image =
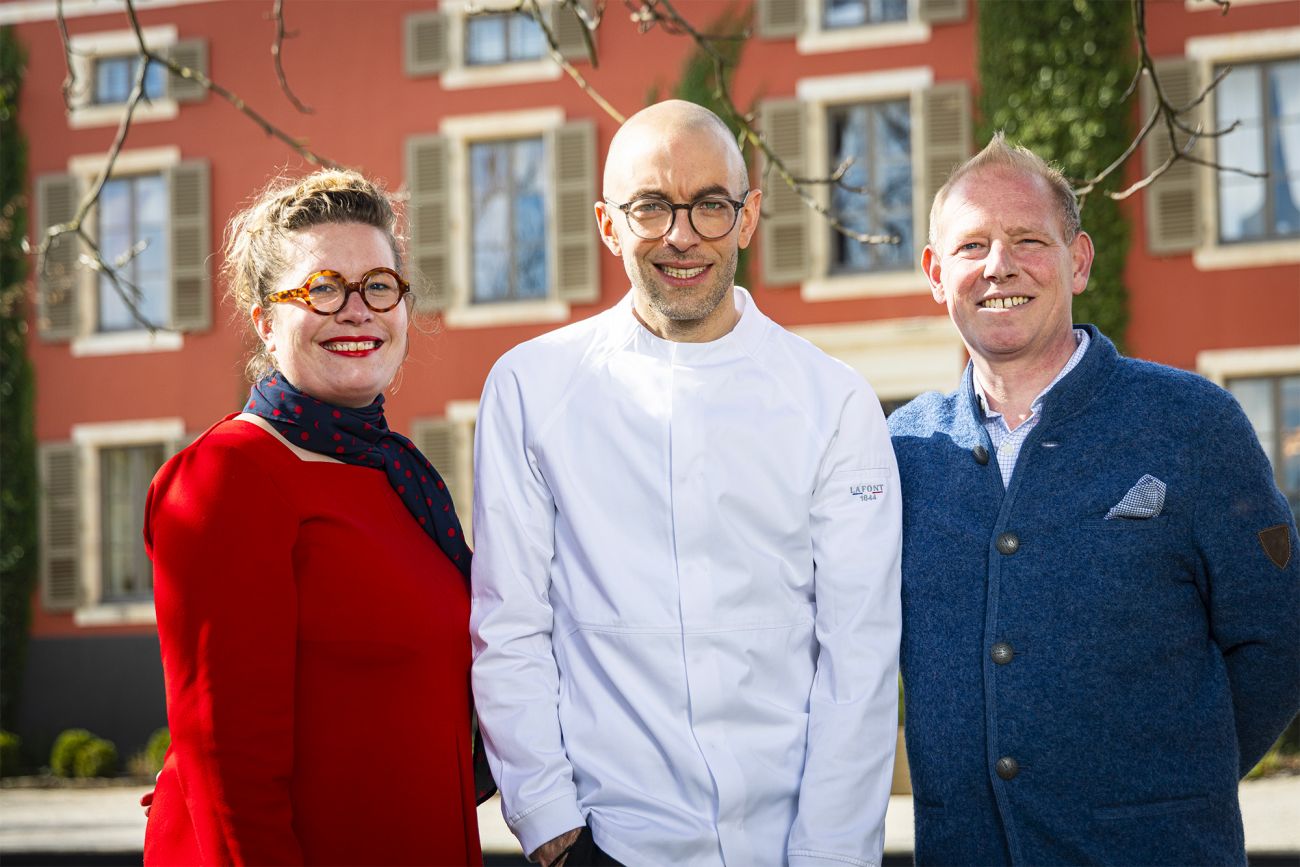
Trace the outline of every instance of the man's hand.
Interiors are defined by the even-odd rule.
[[[529,860],[545,867],[562,867],[568,855],[567,850],[577,839],[583,829],[579,827],[571,830],[547,842],[530,854]]]

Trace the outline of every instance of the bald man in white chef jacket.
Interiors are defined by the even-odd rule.
[[[896,735],[899,632],[900,506],[896,463],[879,401],[856,372],[773,323],[733,281],[739,249],[749,245],[759,218],[762,191],[752,188],[734,139],[718,116],[692,103],[669,101],[642,110],[611,141],[596,217],[605,246],[623,260],[632,290],[616,306],[596,316],[527,342],[503,355],[488,377],[477,422],[472,619],[474,697],[507,822],[532,860],[542,864],[845,865],[879,865]]]

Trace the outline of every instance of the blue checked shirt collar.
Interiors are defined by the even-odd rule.
[[[988,433],[996,454],[1004,488],[1008,486],[1022,445],[1041,418],[1041,409],[1045,397],[1057,383],[1075,368],[1085,355],[1091,339],[1085,330],[1076,328],[1074,332],[1077,346],[1074,352],[1059,372],[1037,396],[1031,404],[1029,417],[1013,430],[1009,428],[1002,414],[989,409],[978,375],[972,370],[972,383],[982,414],[981,422]]]

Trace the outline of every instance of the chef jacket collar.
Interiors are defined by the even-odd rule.
[[[636,351],[683,366],[704,366],[724,363],[750,355],[755,351],[765,335],[767,317],[758,310],[749,291],[736,285],[733,289],[735,304],[741,315],[730,332],[712,341],[701,343],[674,342],[657,336],[642,324],[635,314],[633,306],[633,294],[631,290],[621,304],[626,314],[627,328],[636,330],[632,340],[632,348]]]

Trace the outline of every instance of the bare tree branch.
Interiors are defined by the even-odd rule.
[[[625,0],[639,29],[645,32],[657,25],[670,34],[688,36],[711,61],[714,68],[714,94],[727,116],[726,120],[740,128],[739,138],[762,153],[770,170],[774,169],[782,181],[796,193],[807,207],[822,217],[834,231],[863,244],[898,244],[901,240],[898,236],[862,233],[848,226],[805,188],[810,185],[830,184],[855,193],[865,192],[864,188],[847,185],[842,179],[850,164],[842,164],[831,176],[824,179],[810,179],[793,176],[779,155],[771,148],[764,135],[754,128],[753,117],[737,108],[727,83],[727,61],[714,43],[719,41],[748,38],[748,33],[712,37],[701,33],[680,14],[670,0]]]
[[[1167,135],[1169,156],[1147,175],[1120,191],[1106,191],[1105,196],[1115,200],[1122,200],[1151,185],[1180,161],[1208,167],[1217,171],[1234,173],[1257,178],[1266,175],[1199,157],[1194,153],[1197,141],[1222,137],[1239,127],[1239,120],[1220,129],[1208,128],[1200,121],[1189,123],[1182,116],[1200,107],[1231,71],[1231,67],[1223,69],[1191,100],[1183,105],[1172,105],[1160,81],[1147,43],[1146,0],[1131,0],[1132,16],[1139,54],[1139,67],[1122,98],[1127,99],[1135,92],[1142,77],[1148,76],[1156,105],[1141,129],[1119,157],[1094,177],[1081,182],[1075,189],[1082,205],[1087,195],[1095,190],[1103,181],[1127,162],[1151,134]],[[1226,15],[1231,0],[1214,0]]]
[[[77,98],[78,90],[88,85],[78,82],[71,42],[63,9],[63,0],[56,0],[56,14],[59,32],[64,54],[66,73],[62,86],[62,91],[65,107],[70,111]]]
[[[584,76],[560,53],[558,40],[536,0],[521,0],[514,9],[528,15],[537,23],[547,42],[550,57],[595,103],[604,112],[619,123],[625,122],[626,118],[586,80]],[[571,0],[561,0],[561,6],[577,15],[584,28],[584,40],[591,62],[596,66],[596,53],[591,34],[603,16],[604,4],[600,5],[599,15],[593,17],[580,14],[580,5]]]
[[[107,153],[104,165],[91,187],[82,198],[71,220],[65,223],[49,227],[36,250],[38,271],[44,273],[49,246],[58,236],[74,235],[88,252],[78,257],[82,265],[96,272],[106,275],[115,291],[135,318],[152,333],[157,329],[143,314],[138,303],[144,296],[139,287],[120,273],[120,269],[144,249],[143,245],[124,254],[120,265],[116,266],[105,261],[95,238],[87,224],[89,213],[98,199],[127,138],[135,110],[144,97],[144,84],[148,64],[142,59],[137,65],[133,82],[114,140]],[[127,14],[142,55],[147,50],[133,5],[127,3]],[[71,76],[73,67],[61,1],[56,8]],[[69,92],[65,84],[65,98]]]
[[[293,38],[297,36],[296,32],[290,33],[286,31],[283,13],[283,0],[274,0],[274,6],[271,14],[276,24],[276,36],[271,48],[271,52],[278,81],[282,90],[293,106],[300,112],[306,114],[314,114],[314,108],[303,103],[299,99],[292,91],[288,83],[282,64],[282,49],[283,41],[287,38]]]
[[[151,49],[147,44],[137,16],[134,0],[123,0],[125,13],[136,41],[137,64],[132,88],[123,107],[123,112],[112,144],[106,154],[104,165],[87,191],[82,197],[70,221],[47,228],[35,251],[38,273],[45,273],[47,253],[53,240],[65,235],[75,236],[83,250],[78,260],[84,267],[105,276],[134,318],[152,333],[160,326],[149,321],[138,306],[143,294],[139,287],[122,273],[122,269],[145,248],[137,244],[115,262],[106,261],[88,224],[89,215],[98,200],[128,137],[136,109],[142,101],[147,101],[144,84],[149,63],[156,63],[178,76],[194,81],[225,100],[260,127],[266,134],[283,142],[311,164],[338,167],[333,161],[319,155],[269,121],[236,94],[214,82],[201,72],[179,64],[173,59]],[[77,75],[62,0],[56,0],[56,16],[68,71],[63,86],[65,104],[72,110],[76,100]],[[278,43],[284,34],[280,17],[274,55],[278,58]],[[286,93],[297,103],[285,83]],[[276,12],[280,10],[280,0],[276,0]]]

